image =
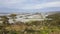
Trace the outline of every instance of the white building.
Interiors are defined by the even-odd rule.
[[[15,16],[18,18],[14,19],[17,21],[14,22],[20,22],[18,21],[23,22],[24,22],[24,23],[32,20],[35,21],[33,20],[40,21],[45,19],[45,15],[41,14],[22,14]],[[9,20],[8,19],[9,23],[14,23],[13,19],[12,19],[8,16],[6,16],[10,19]]]
[[[16,22],[19,21],[23,22],[27,22],[33,20],[34,21],[35,20],[39,20],[40,21],[45,19],[45,18],[44,14],[43,16],[38,14],[36,15],[37,14],[33,15],[29,15],[25,14],[27,15],[17,15],[16,18],[17,16]]]

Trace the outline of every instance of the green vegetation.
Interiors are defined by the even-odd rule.
[[[3,16],[1,17],[3,22],[2,24],[0,24],[0,34],[54,34],[54,31],[56,34],[58,34],[57,32],[60,32],[60,14],[53,14],[53,15],[50,15],[45,18],[51,18],[52,20],[44,20],[44,21],[31,21],[26,23],[20,23],[20,22],[18,22],[19,24],[17,24],[15,23],[15,24],[10,24],[8,21],[9,19],[6,16]],[[10,17],[12,17],[14,21],[16,21],[14,20],[16,15],[15,14],[12,14]],[[60,33],[59,34],[60,34]]]

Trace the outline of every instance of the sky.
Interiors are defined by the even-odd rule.
[[[60,11],[60,0],[0,0],[0,13],[15,13],[13,12],[18,13],[24,12],[26,13],[30,13],[33,12],[31,13],[38,12],[45,12],[56,11]]]

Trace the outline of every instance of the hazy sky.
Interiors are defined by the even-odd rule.
[[[60,0],[0,0],[0,13],[7,13],[20,12],[42,12],[55,11],[60,11]]]

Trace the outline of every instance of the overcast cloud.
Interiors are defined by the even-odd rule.
[[[0,0],[0,13],[2,11],[3,12],[8,12],[13,11],[18,12],[16,11],[21,12],[20,10],[22,9],[24,10],[28,10],[28,9],[32,10],[35,9],[33,10],[38,9],[51,8],[51,10],[54,6],[54,8],[57,7],[55,8],[59,7],[57,8],[60,9],[60,0]],[[17,11],[17,9],[18,9],[18,10]],[[56,10],[57,10],[58,9],[56,9]],[[4,10],[5,11],[3,11],[3,10]],[[7,10],[8,10],[9,11],[7,11]],[[45,11],[46,11],[46,10],[45,9]],[[52,10],[52,11],[53,11],[54,10]],[[59,10],[59,11],[60,11],[60,10]]]

